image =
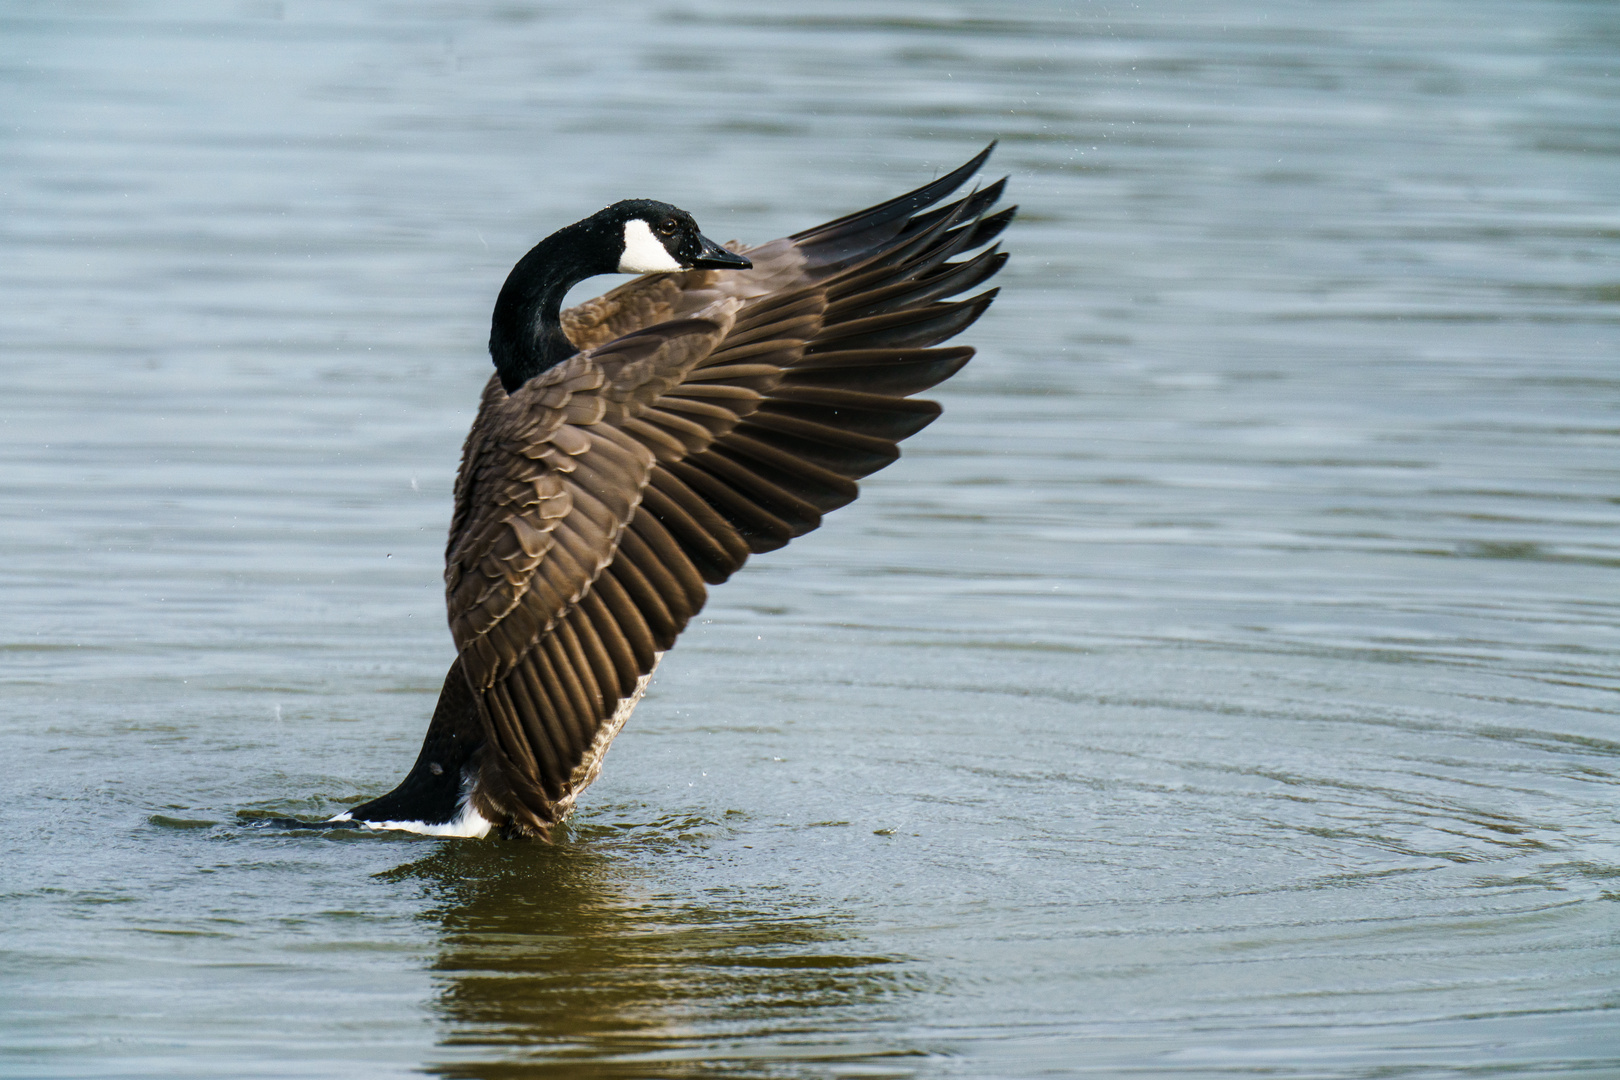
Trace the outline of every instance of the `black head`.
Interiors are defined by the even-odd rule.
[[[622,273],[668,272],[691,269],[749,269],[753,265],[747,258],[730,252],[702,235],[690,213],[668,204],[652,200],[623,200],[592,216],[600,235],[614,237],[620,246],[616,270]]]
[[[569,287],[597,274],[668,272],[695,269],[750,269],[751,260],[728,251],[700,234],[690,214],[669,204],[648,200],[625,200],[556,232],[532,248],[513,268],[499,294],[492,317],[490,351],[504,386],[509,393],[534,376],[577,352],[561,328],[560,305]]]

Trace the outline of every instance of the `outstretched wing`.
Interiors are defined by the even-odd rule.
[[[889,201],[788,237],[750,248],[732,241],[725,246],[748,256],[755,265],[750,271],[696,271],[642,276],[560,314],[566,336],[580,349],[591,349],[623,335],[675,318],[686,317],[722,297],[752,298],[783,292],[827,279],[869,259],[899,239],[913,239],[945,218],[977,223],[979,233],[959,238],[969,241],[951,250],[935,250],[939,260],[988,244],[1013,217],[1016,206],[978,221],[1003,193],[1005,177],[963,201],[928,213],[920,213],[961,187],[983,165],[995,147],[994,142],[968,162],[939,179]]]
[[[706,600],[706,585],[725,581],[753,553],[773,550],[819,525],[823,514],[856,498],[857,479],[897,459],[899,442],[939,415],[937,404],[909,398],[960,369],[973,350],[932,347],[968,326],[989,306],[994,290],[961,302],[943,302],[992,276],[1006,256],[992,249],[953,264],[951,256],[985,246],[1004,227],[1011,210],[987,217],[1001,184],[928,212],[978,168],[982,154],[960,170],[881,207],[751,250],[752,272],[698,272],[639,280],[603,298],[568,330],[593,346],[507,396],[492,379],[464,453],[447,561],[447,596],[460,665],[478,702],[487,737],[475,795],[485,816],[544,836],[595,774],[603,752],[658,659]],[[674,319],[599,342],[644,319]]]

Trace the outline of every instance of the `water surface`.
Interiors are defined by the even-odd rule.
[[[1616,121],[1620,12],[1606,3],[854,3],[168,4],[0,5],[0,488],[0,761],[7,763],[0,858],[0,1070],[15,1076],[307,1077],[1612,1076],[1620,1071],[1620,695],[1620,125]],[[258,830],[258,816],[325,814],[387,790],[410,764],[451,652],[438,579],[454,464],[483,379],[489,306],[509,266],[541,235],[622,196],[660,197],[691,209],[710,236],[762,241],[871,203],[954,166],[992,138],[1021,210],[998,303],[966,337],[980,357],[938,393],[947,413],[821,531],[747,567],[684,636],[557,847]]]

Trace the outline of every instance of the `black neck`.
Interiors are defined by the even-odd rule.
[[[503,286],[494,308],[489,349],[505,390],[510,394],[536,375],[565,360],[579,351],[563,332],[560,319],[561,302],[570,288],[586,278],[617,270],[618,237],[601,237],[589,218],[557,232],[534,247],[515,266]]]

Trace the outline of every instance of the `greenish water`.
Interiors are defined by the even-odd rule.
[[[1574,1077],[1620,1075],[1620,373],[1620,10],[1605,2],[1025,3],[173,4],[0,5],[0,991],[0,1074],[22,1077]],[[992,137],[1021,211],[996,307],[967,335],[980,357],[939,392],[947,413],[821,531],[749,565],[682,638],[558,847],[256,830],[256,816],[327,813],[390,788],[412,760],[450,654],[439,576],[453,467],[483,379],[489,306],[510,264],[540,236],[622,196],[659,197],[690,209],[710,236],[761,241],[877,201],[963,160]]]

